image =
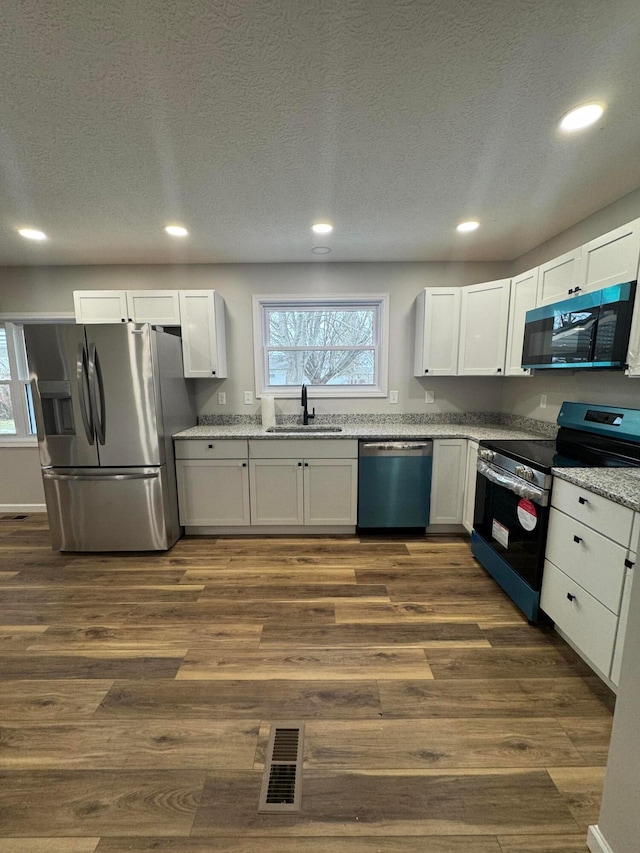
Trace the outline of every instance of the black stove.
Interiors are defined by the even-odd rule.
[[[552,468],[569,467],[640,467],[640,410],[571,403],[564,403],[558,417],[559,431],[556,439],[481,440],[478,454],[478,470],[471,550],[479,561],[532,621],[537,620],[553,479]]]

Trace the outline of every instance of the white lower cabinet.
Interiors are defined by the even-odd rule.
[[[618,685],[635,555],[629,551],[636,544],[632,531],[637,529],[638,515],[628,508],[568,482],[556,479],[553,488],[540,604],[562,633],[585,660],[614,685]]]
[[[177,440],[175,444],[176,466],[180,522],[184,526],[246,526],[250,524],[249,481],[248,448],[245,440],[214,441],[202,440]]]
[[[445,524],[461,524],[463,519],[463,509],[465,477],[467,466],[467,439],[433,439],[433,456],[432,479],[430,511],[430,525]]]
[[[358,441],[315,439],[311,440],[285,439],[281,440],[253,440],[249,442],[250,470],[251,525],[297,526],[302,525],[339,527],[345,526],[355,527],[357,518]]]
[[[477,474],[477,462],[479,445],[476,441],[468,440],[467,445],[466,467],[463,512],[462,524],[469,533],[473,530],[473,526],[475,503],[475,497]]]

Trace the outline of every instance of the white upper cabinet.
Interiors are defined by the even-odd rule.
[[[460,343],[458,366],[458,375],[504,375],[510,291],[510,278],[468,286],[462,288]]]
[[[560,301],[575,294],[575,288],[579,287],[582,247],[579,247],[539,266],[538,306]]]
[[[461,293],[463,288],[441,287],[443,288],[425,288],[416,298],[416,323],[414,376],[457,376],[459,342]]]
[[[128,318],[132,321],[138,323],[146,322],[164,326],[180,326],[180,311],[178,291],[150,291],[127,291]]]
[[[227,378],[227,371],[224,299],[215,291],[202,290],[186,291],[180,290],[179,294],[182,331],[184,374],[186,378]]]
[[[580,268],[579,285],[586,291],[595,290],[618,283],[636,280],[640,255],[640,218],[599,237],[583,246]]]
[[[132,321],[139,323],[147,322],[158,325],[173,326],[180,325],[180,317],[178,291],[162,291],[147,290],[143,291],[74,291],[74,304],[77,323],[108,323]]]
[[[538,294],[539,268],[535,268],[512,278],[507,343],[507,349],[505,375],[512,376],[530,376],[532,371],[521,367],[524,336],[524,328],[526,312],[535,308],[537,304]]]
[[[85,324],[102,323],[114,323],[127,322],[129,317],[126,291],[111,290],[107,291],[74,291],[73,296],[76,322]]]

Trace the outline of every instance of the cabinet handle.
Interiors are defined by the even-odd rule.
[[[568,290],[568,294],[570,295],[574,293],[574,289],[572,288]]]
[[[214,445],[212,444],[208,444],[208,449],[213,449]]]
[[[584,505],[588,503],[589,502],[588,499],[587,499],[583,497],[579,497],[578,500],[579,504]]]
[[[567,593],[567,598],[570,602],[574,602],[572,601],[576,600],[576,596],[570,593]]]
[[[582,292],[582,288],[578,286],[579,287],[575,287],[573,292],[576,293]]]
[[[582,542],[584,540],[576,535],[573,536],[573,541],[578,544]]]
[[[302,462],[298,462],[297,465],[298,467],[302,467]]]
[[[502,368],[497,368],[497,373],[501,373],[502,372]]]
[[[626,568],[630,569],[634,567],[635,563],[627,558],[627,559],[624,560],[624,564]]]
[[[241,465],[244,469],[245,468],[247,467],[247,463],[246,462],[242,462]]]
[[[127,322],[127,319],[123,317],[121,318],[121,322]]]
[[[216,373],[216,371],[214,370],[212,370],[212,375],[215,375]]]
[[[429,369],[424,369],[424,372],[425,374],[429,372]]]
[[[305,468],[308,468],[309,467],[309,463],[307,462],[305,462],[304,465]]]

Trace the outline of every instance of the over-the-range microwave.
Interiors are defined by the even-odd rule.
[[[636,281],[618,284],[596,291],[531,310],[526,313],[522,363],[522,368],[537,369],[565,368],[624,369],[626,362],[636,285]]]

